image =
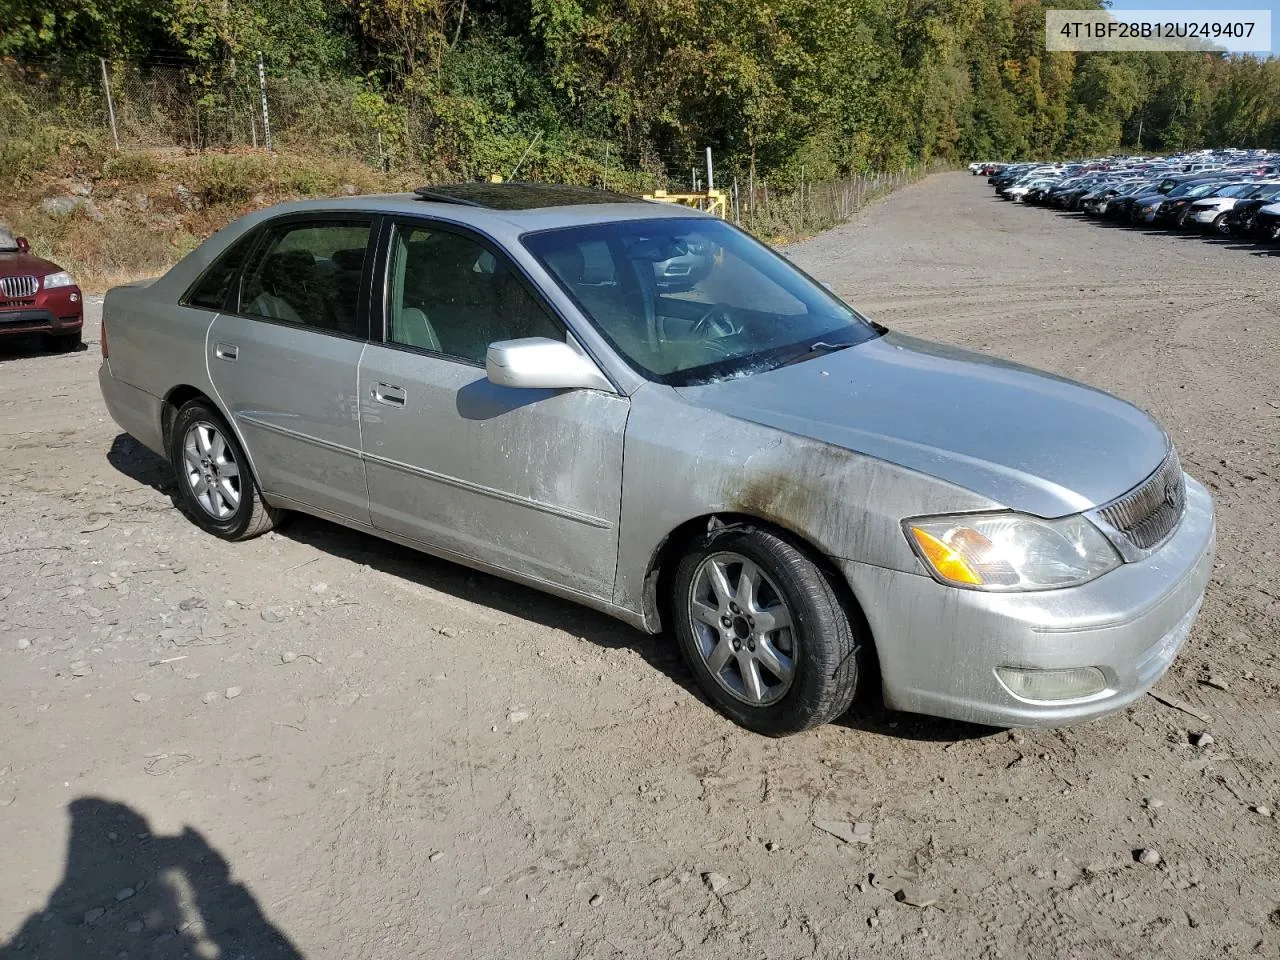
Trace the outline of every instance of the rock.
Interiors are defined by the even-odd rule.
[[[436,631],[441,635],[447,638],[452,638],[457,636],[456,631],[448,627],[441,627]]]
[[[294,663],[298,658],[298,656],[295,652],[287,651],[281,654],[281,659],[282,663],[287,664]]]
[[[1229,688],[1227,682],[1220,678],[1215,676],[1211,676],[1200,681],[1204,685],[1226,692]]]
[[[99,907],[95,907],[86,912],[83,919],[86,924],[93,924],[103,916],[106,912],[105,908]]]
[[[434,862],[438,861],[443,856],[442,852],[437,850],[430,853],[428,857],[429,861]]]
[[[218,697],[217,691],[207,691],[202,697],[202,702],[205,704],[212,704]]]
[[[729,878],[715,872],[705,872],[701,874],[704,883],[713,893],[718,894],[722,893],[729,885]]]
[[[240,696],[242,692],[242,687],[238,686],[231,686],[226,689],[224,694],[225,698],[229,700],[234,699]]]
[[[477,892],[479,896],[484,896],[488,894],[492,891],[492,885],[483,885]]]
[[[132,898],[135,894],[135,889],[131,887],[124,887],[116,892],[115,897],[116,901],[124,901]]]
[[[151,699],[151,695],[144,692],[138,692],[133,695],[133,701],[140,703],[148,703]]]
[[[138,920],[133,920],[126,926],[126,930],[130,933],[135,934],[142,932],[144,925],[142,921]]]
[[[1154,866],[1160,863],[1162,859],[1160,853],[1153,848],[1141,848],[1134,851],[1134,857],[1135,861],[1147,866]]]
[[[175,189],[175,194],[182,205],[189,210],[193,211],[197,211],[202,209],[204,205],[201,199],[189,188],[183,184],[178,184]]]
[[[28,649],[31,645],[31,641],[27,638],[21,638],[16,641],[17,649],[22,650]]]
[[[937,901],[937,896],[922,890],[915,885],[907,883],[900,886],[893,894],[896,901],[918,908],[924,908],[935,905]]]
[[[264,621],[270,623],[277,623],[282,622],[288,617],[288,611],[283,608],[276,606],[264,608],[260,613],[260,618]]]
[[[81,199],[71,196],[46,197],[40,204],[41,212],[52,217],[66,217],[71,215],[81,203]]]
[[[207,607],[207,601],[204,597],[194,596],[182,600],[179,604],[179,608],[183,611],[190,611],[194,609],[201,609]]]
[[[778,843],[771,841],[765,844],[766,850],[769,852],[775,852],[778,848]]]
[[[67,188],[70,194],[80,197],[87,197],[91,195],[93,187],[91,183],[76,181],[67,181]]]
[[[354,196],[359,194],[360,192],[359,188],[353,184],[349,183],[343,183],[340,188],[342,194],[346,196]]]
[[[1148,809],[1154,810],[1159,809],[1165,806],[1165,801],[1158,798],[1146,798],[1144,801],[1144,806]]]
[[[1271,808],[1264,804],[1255,804],[1250,809],[1261,816],[1269,818],[1273,815]]]
[[[1197,732],[1189,734],[1189,741],[1191,745],[1200,748],[1205,748],[1215,743],[1213,736],[1207,731]]]
[[[508,721],[514,724],[522,722],[530,718],[530,711],[521,709],[522,710],[513,710],[508,715]]]
[[[310,585],[310,591],[314,594],[324,594],[328,589],[328,585],[323,582],[316,582]]]
[[[596,907],[602,904],[604,898],[598,893],[592,896],[589,901],[589,906]]]
[[[88,676],[92,671],[92,667],[87,662],[75,662],[70,665],[70,672],[73,677],[81,677]]]
[[[813,821],[813,826],[847,843],[870,844],[872,837],[872,824],[863,822],[856,823],[845,821],[822,820],[824,821]]]

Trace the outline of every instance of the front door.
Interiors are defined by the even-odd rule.
[[[268,226],[247,263],[231,311],[218,314],[209,330],[206,348],[210,377],[223,406],[233,418],[264,490],[272,498],[290,500],[334,515],[368,522],[367,494],[361,458],[357,380],[360,355],[367,342],[367,304],[372,220],[326,216],[292,217]]]
[[[623,437],[630,402],[624,397],[596,390],[531,390],[498,386],[486,379],[483,361],[489,342],[535,336],[564,340],[567,333],[500,253],[469,234],[420,221],[395,225],[387,258],[385,338],[368,346],[360,363],[359,382],[363,443],[373,525],[449,552],[595,597],[611,599],[616,561]]]

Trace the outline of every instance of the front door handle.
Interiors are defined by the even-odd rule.
[[[406,394],[403,388],[382,382],[380,382],[371,388],[371,396],[377,402],[387,405],[403,407],[406,403]]]
[[[219,358],[228,361],[236,361],[238,358],[238,348],[236,345],[223,342],[218,342],[215,346],[215,355]]]

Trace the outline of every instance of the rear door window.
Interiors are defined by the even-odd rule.
[[[244,271],[239,298],[240,315],[299,325],[361,339],[368,337],[367,323],[362,313],[360,292],[364,282],[372,225],[371,220],[313,220],[292,221],[269,228]]]

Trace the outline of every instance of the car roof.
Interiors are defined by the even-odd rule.
[[[618,193],[589,188],[547,184],[504,183],[473,183],[425,186],[412,193],[369,195],[282,203],[257,212],[252,218],[255,222],[293,213],[358,212],[408,216],[426,216],[471,226],[491,234],[512,237],[526,232],[628,220],[711,216],[702,211],[674,203],[644,200]]]

